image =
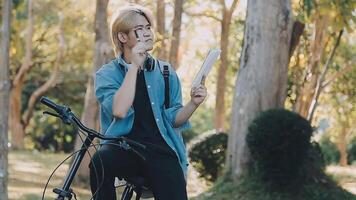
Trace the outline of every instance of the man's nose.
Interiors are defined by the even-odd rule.
[[[144,29],[143,34],[146,38],[147,37],[151,36],[151,33],[149,29]]]

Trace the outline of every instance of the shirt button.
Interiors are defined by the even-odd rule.
[[[152,86],[149,85],[146,87],[150,88]]]
[[[150,103],[153,105],[154,105],[154,102]]]
[[[159,122],[159,119],[157,117],[156,121]]]

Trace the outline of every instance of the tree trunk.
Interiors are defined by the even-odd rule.
[[[226,80],[226,74],[229,63],[228,58],[229,37],[231,21],[232,15],[236,7],[238,0],[234,0],[234,1],[230,9],[226,7],[224,1],[220,2],[223,4],[223,15],[221,23],[221,34],[220,43],[221,53],[220,58],[221,62],[218,71],[218,77],[216,99],[214,119],[214,126],[217,131],[224,131],[225,115],[225,102]]]
[[[63,61],[64,53],[66,44],[65,43],[65,38],[63,32],[63,16],[61,13],[59,16],[60,22],[59,20],[58,35],[59,48],[57,52],[56,60],[53,67],[50,78],[42,85],[33,92],[29,99],[28,105],[26,110],[23,116],[23,129],[25,130],[29,122],[32,117],[34,108],[37,100],[46,92],[50,89],[54,87],[58,82],[59,68]]]
[[[107,21],[107,10],[108,0],[97,0],[96,3],[95,28],[95,42],[93,63],[94,63],[93,69],[93,73],[89,76],[87,86],[84,105],[84,109],[81,120],[83,124],[93,129],[97,129],[98,111],[98,105],[94,93],[94,75],[98,68],[113,58],[114,54],[111,45],[109,37],[109,33]],[[90,157],[87,153],[84,158],[78,171],[77,179],[75,184],[85,184],[89,182],[89,170],[88,166],[90,161]],[[79,136],[78,138],[77,136],[75,148],[79,150],[82,143]],[[93,155],[93,151],[91,149],[90,154]]]
[[[343,166],[347,166],[347,156],[348,158],[347,149],[347,135],[346,128],[343,126],[342,126],[340,134],[338,138],[338,141],[337,146],[340,154],[339,165]]]
[[[228,175],[236,180],[241,175],[246,172],[247,166],[249,159],[249,152],[245,141],[248,127],[250,123],[256,116],[259,112],[272,108],[283,107],[285,101],[287,90],[287,70],[289,59],[290,42],[293,22],[291,18],[292,14],[289,0],[277,0],[272,3],[262,0],[248,0],[247,14],[244,37],[244,42],[240,60],[240,67],[237,79],[233,104],[231,127],[231,131],[228,142],[227,171]]]
[[[314,112],[318,104],[318,100],[323,88],[322,86],[327,72],[329,68],[335,54],[336,50],[340,43],[341,38],[343,33],[343,31],[342,29],[339,33],[334,46],[324,66],[323,65],[323,70],[321,74],[318,79],[310,106],[308,112],[307,118],[311,123],[314,115]]]
[[[25,133],[21,119],[21,114],[22,106],[21,102],[22,96],[22,91],[25,74],[29,71],[32,65],[31,61],[32,59],[32,47],[33,25],[33,17],[32,0],[28,0],[28,20],[26,40],[26,47],[24,60],[21,66],[19,71],[16,75],[13,81],[11,91],[10,115],[9,126],[11,135],[11,139],[12,147],[16,149],[22,149],[24,146],[24,139]]]
[[[157,50],[157,57],[160,59],[165,60],[167,55],[166,48],[165,39],[165,0],[157,0],[157,33],[158,31],[157,38],[158,45]]]
[[[172,66],[176,69],[178,69],[179,65],[179,49],[180,41],[181,21],[183,9],[183,6],[184,0],[175,0],[175,3],[173,25],[172,37],[170,49],[169,61]]]
[[[11,136],[11,147],[15,149],[22,149],[24,146],[24,138],[25,134],[21,120],[21,107],[22,109],[21,102],[23,84],[24,83],[20,82],[17,84],[12,86],[10,94],[10,100],[11,98],[10,105],[10,110],[9,117],[10,115],[9,121],[10,125],[9,125]]]
[[[9,103],[9,91],[10,87],[9,74],[9,52],[10,44],[11,12],[12,0],[3,0],[2,3],[2,19],[0,53],[0,115],[0,200],[7,200],[8,198],[7,186],[8,180],[8,125]]]
[[[320,61],[324,50],[325,42],[325,32],[327,28],[328,22],[328,18],[325,16],[319,16],[315,24],[315,29],[314,38],[312,42],[311,53],[308,60],[309,60],[307,68],[307,72],[304,80],[303,85],[298,93],[299,94],[296,103],[295,107],[295,111],[299,113],[302,117],[307,117],[309,109],[310,108],[317,84],[317,81],[320,73],[319,70]]]

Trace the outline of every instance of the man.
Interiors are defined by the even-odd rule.
[[[116,146],[103,144],[93,157],[90,166],[91,189],[95,199],[108,200],[116,199],[115,195],[114,180],[116,176],[124,178],[136,176],[142,176],[147,180],[155,198],[159,200],[187,200],[186,184],[187,158],[183,141],[180,132],[185,129],[190,127],[188,120],[196,109],[204,100],[207,94],[206,87],[202,84],[191,90],[191,99],[186,105],[182,107],[181,85],[176,73],[168,63],[154,59],[148,52],[153,49],[154,37],[152,30],[153,21],[151,13],[143,7],[136,5],[131,5],[121,9],[113,16],[111,24],[111,35],[117,58],[101,67],[96,74],[95,93],[100,105],[101,123],[101,131],[107,135],[114,136],[124,136],[147,146],[146,150],[137,149],[146,159],[142,159],[132,152],[126,151]],[[162,73],[165,65],[169,67],[168,85],[166,84]],[[165,90],[169,86],[169,100],[168,105]]]

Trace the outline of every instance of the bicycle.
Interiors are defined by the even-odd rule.
[[[89,147],[96,146],[91,144],[95,138],[106,140],[115,141],[115,145],[123,149],[128,151],[132,151],[143,159],[146,159],[133,147],[144,149],[147,147],[144,145],[124,137],[112,137],[106,136],[98,132],[83,125],[76,115],[72,112],[70,108],[66,106],[56,104],[52,101],[45,97],[41,97],[40,102],[55,111],[56,113],[45,111],[42,113],[45,114],[50,115],[61,119],[64,124],[70,125],[74,125],[78,127],[79,131],[86,133],[86,137],[80,149],[75,152],[61,163],[54,171],[50,177],[45,187],[43,194],[42,199],[44,199],[44,195],[49,181],[56,169],[65,161],[73,155],[77,153],[70,167],[67,175],[61,188],[54,188],[53,191],[57,195],[56,200],[71,200],[73,196],[76,200],[76,195],[70,187],[85,154]],[[120,186],[126,186],[121,197],[121,200],[131,200],[134,191],[136,194],[136,200],[150,198],[154,197],[152,193],[143,177],[130,177],[125,179],[120,177],[120,179],[125,181],[126,183]]]

